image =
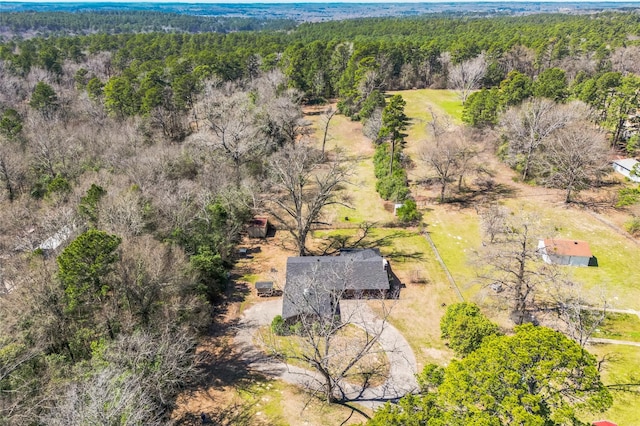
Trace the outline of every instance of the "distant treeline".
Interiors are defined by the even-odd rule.
[[[75,13],[63,12],[16,12],[0,14],[0,31],[7,32],[17,35],[34,32],[46,35],[84,34],[99,33],[176,32],[186,32],[190,33],[213,32],[223,33],[241,31],[281,30],[294,28],[296,24],[293,20],[232,17],[214,17],[150,11],[100,11]]]
[[[438,85],[438,75],[444,75],[442,55],[446,53],[451,63],[456,64],[485,52],[492,66],[492,75],[487,76],[484,87],[498,84],[514,66],[505,66],[505,60],[530,61],[528,73],[533,76],[542,70],[572,58],[587,58],[606,71],[608,57],[617,48],[637,44],[640,37],[640,14],[604,13],[594,15],[575,16],[559,14],[547,14],[512,17],[476,18],[432,16],[416,18],[375,18],[302,24],[290,31],[182,34],[158,32],[141,34],[136,30],[120,34],[99,33],[84,36],[17,39],[0,44],[0,57],[13,73],[24,75],[34,66],[57,73],[65,61],[80,63],[98,52],[110,52],[107,76],[122,75],[135,81],[157,68],[161,74],[169,73],[164,83],[171,84],[173,77],[188,74],[197,79],[215,76],[226,81],[250,76],[258,66],[263,70],[281,68],[291,80],[292,85],[313,97],[348,96],[367,71],[375,70],[382,75],[386,90]],[[121,19],[122,25],[168,28],[177,28],[180,22],[187,24],[207,22],[213,26],[215,21],[200,17],[157,13],[97,14],[60,14],[61,22],[76,16],[96,17],[95,31],[110,20]],[[0,22],[32,17],[34,24],[40,19],[53,19],[57,14],[2,14]],[[263,25],[258,21],[246,20],[244,27],[237,24],[236,29]],[[232,17],[225,25],[228,31],[234,21]],[[178,64],[177,74],[167,70]],[[281,28],[285,26],[269,21],[271,25]],[[526,48],[526,52],[517,52],[520,47]],[[127,24],[131,19],[139,24]]]

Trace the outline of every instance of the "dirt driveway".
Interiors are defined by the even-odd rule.
[[[364,389],[348,384],[343,385],[348,399],[370,408],[377,408],[389,400],[394,400],[417,390],[418,386],[415,377],[417,367],[414,354],[409,345],[400,332],[388,323],[383,322],[365,304],[346,300],[341,302],[342,315],[347,315],[356,308],[358,313],[355,325],[373,332],[383,327],[380,336],[379,343],[386,353],[390,364],[389,377],[385,383],[375,388]],[[278,361],[268,357],[254,345],[253,338],[260,326],[269,325],[274,317],[282,312],[282,298],[257,303],[245,311],[239,325],[235,340],[236,349],[247,362],[251,369],[302,387],[316,388],[322,382],[320,377],[312,371]]]

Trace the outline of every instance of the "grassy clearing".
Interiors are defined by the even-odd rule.
[[[260,329],[259,333],[260,337],[255,343],[267,352],[275,350],[286,357],[288,363],[302,368],[309,369],[309,365],[300,358],[313,352],[314,348],[303,338],[297,335],[279,336],[272,333],[269,326],[265,326]],[[360,385],[365,382],[373,387],[382,385],[388,375],[390,367],[388,359],[380,346],[376,344],[369,353],[364,356],[349,370],[347,382]],[[333,336],[329,354],[331,368],[335,371],[343,369],[352,358],[350,356],[353,352],[353,348],[361,348],[365,346],[365,331],[354,325],[348,325]],[[323,353],[326,347],[322,345],[319,349]]]
[[[344,186],[343,193],[346,197],[348,206],[334,205],[326,210],[324,216],[325,221],[339,226],[347,226],[364,222],[390,222],[395,220],[393,212],[385,209],[385,204],[376,191],[375,186],[376,181],[373,169],[373,159],[374,147],[372,142],[362,134],[362,124],[358,122],[353,122],[347,117],[340,115],[335,115],[330,123],[326,147],[327,150],[340,149],[352,163],[348,165],[352,174],[350,181],[352,184]],[[322,114],[307,116],[314,130],[314,143],[320,148],[324,131]]]
[[[605,320],[594,334],[595,338],[596,337],[620,340],[640,342],[640,319],[637,315],[620,313],[615,313],[609,312],[606,316]]]
[[[347,407],[333,404],[327,404],[310,396],[296,387],[277,380],[253,380],[235,389],[234,396],[238,404],[243,404],[250,417],[246,424],[275,426],[300,425],[306,424],[310,425],[357,424],[365,420],[361,415],[354,413],[348,421],[341,423],[352,415],[352,410]],[[365,412],[371,413],[365,408]]]
[[[478,215],[472,210],[456,210],[448,206],[436,206],[425,218],[428,224],[428,230],[440,254],[461,291],[466,299],[472,299],[480,288],[477,278],[476,270],[472,264],[474,253],[481,245]]]
[[[380,197],[375,188],[376,179],[373,170],[373,161],[371,157],[364,157],[354,163],[352,169],[351,185],[348,185],[345,189],[348,196],[347,203],[349,207],[337,205],[327,211],[327,215],[333,224],[337,223],[344,225],[366,222],[386,223],[396,221],[392,211],[385,210],[385,203]]]
[[[640,251],[637,245],[622,235],[617,233],[585,211],[575,209],[517,200],[512,202],[525,211],[533,212],[539,217],[543,227],[553,236],[560,238],[583,240],[588,242],[592,252],[598,261],[598,267],[564,267],[563,270],[580,283],[596,297],[603,295],[610,301],[614,308],[625,309],[640,309],[640,288],[636,284],[640,279],[640,270],[636,267],[640,262]]]
[[[607,385],[618,383],[629,383],[628,377],[629,373],[636,373],[640,364],[640,351],[638,347],[621,345],[595,345],[587,349],[599,358],[605,355],[612,356],[613,360],[606,363],[602,375],[603,382]],[[588,417],[585,416],[585,421],[593,421],[602,419],[606,419],[620,425],[637,425],[639,420],[638,409],[640,406],[640,395],[631,393],[621,392],[614,392],[614,404],[607,412],[600,414],[593,414]]]
[[[416,90],[389,92],[389,95],[400,94],[406,102],[405,113],[411,120],[411,124],[408,130],[407,142],[421,141],[427,138],[427,123],[432,119],[429,109],[431,108],[437,114],[448,115],[454,124],[460,124],[462,113],[462,103],[456,92],[449,90],[420,89]]]

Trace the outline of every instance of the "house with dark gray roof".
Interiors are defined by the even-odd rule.
[[[312,315],[316,316],[339,315],[339,299],[344,298],[385,298],[389,295],[391,279],[389,264],[380,254],[378,249],[359,249],[357,250],[342,250],[339,256],[317,256],[291,257],[287,259],[286,279],[283,296],[283,307],[282,316],[285,320],[293,321],[301,315]]]

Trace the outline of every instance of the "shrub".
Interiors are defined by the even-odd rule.
[[[387,176],[380,178],[376,184],[376,190],[384,200],[389,200],[397,202],[401,202],[405,200],[409,194],[409,190],[406,181],[406,174],[403,169],[399,169],[391,176]]]
[[[275,316],[271,323],[271,330],[275,335],[282,336],[286,334],[287,328],[285,324],[285,322],[282,316],[280,315],[276,315],[278,316]]]
[[[398,217],[401,222],[412,222],[417,221],[421,218],[421,214],[417,209],[416,201],[410,199],[405,201],[402,207],[398,208],[396,212]]]
[[[640,200],[640,190],[639,186],[634,188],[623,188],[618,191],[618,202],[616,203],[616,207],[622,207],[632,205],[638,203]]]
[[[634,217],[629,221],[625,224],[625,226],[626,230],[631,234],[635,236],[639,234],[640,234],[640,217]]]

